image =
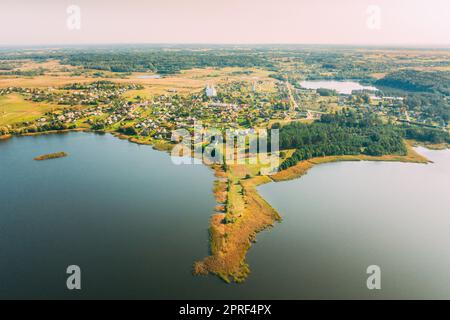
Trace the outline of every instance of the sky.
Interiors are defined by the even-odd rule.
[[[207,43],[252,44],[274,43],[364,45],[450,46],[450,0],[240,0],[0,0],[0,45],[92,44],[111,43]]]

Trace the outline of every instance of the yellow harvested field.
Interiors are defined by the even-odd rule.
[[[33,70],[41,68],[53,72],[61,72],[67,69],[74,70],[78,68],[73,66],[67,65],[63,65],[57,60],[50,60],[42,62],[38,62],[30,60],[20,60],[16,61],[20,64],[20,66],[14,70],[27,71]]]
[[[76,67],[62,65],[57,61],[53,60],[39,63],[27,60],[17,61],[18,66],[17,70],[30,70],[41,68],[47,70],[45,75],[31,77],[15,76],[0,76],[0,88],[12,87],[33,88],[55,88],[74,83],[89,83],[102,80],[126,84],[140,84],[144,88],[140,90],[132,90],[124,93],[123,97],[130,100],[139,97],[145,99],[152,99],[155,95],[168,94],[179,94],[184,95],[202,91],[208,84],[218,85],[224,83],[235,81],[244,81],[257,84],[259,90],[266,92],[276,92],[275,79],[269,77],[270,71],[254,68],[199,68],[182,71],[178,74],[152,78],[150,73],[134,73],[125,75],[119,73],[101,72],[106,77],[93,77],[91,71]],[[35,105],[16,97],[4,100],[0,122],[1,125],[32,120],[55,107],[47,104]]]
[[[53,73],[40,76],[30,77],[8,76],[0,76],[0,88],[11,87],[36,88],[58,87],[73,83],[85,83],[103,80],[119,83],[138,84],[145,86],[143,90],[135,90],[128,92],[124,95],[127,98],[133,98],[138,95],[144,98],[149,98],[153,95],[159,94],[174,93],[186,94],[200,91],[208,84],[217,84],[235,81],[239,81],[258,82],[258,89],[265,91],[275,91],[275,79],[269,77],[270,72],[261,69],[225,68],[219,69],[211,68],[184,70],[180,74],[172,75],[160,78],[146,78],[142,76],[151,75],[147,73],[134,73],[121,77],[121,74],[106,73],[113,77],[94,77],[87,75],[80,75],[74,76],[69,72],[61,72],[61,68],[66,68],[54,61],[49,63],[33,64],[32,67],[40,67],[47,68],[55,72]],[[235,74],[243,71],[253,71],[249,74]],[[26,64],[22,66],[28,70],[31,66]]]

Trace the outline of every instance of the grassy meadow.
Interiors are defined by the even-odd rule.
[[[18,94],[9,94],[11,95],[1,96],[0,99],[0,126],[8,125],[20,122],[29,121],[33,120],[41,116],[47,112],[58,108],[58,106],[45,103],[37,103],[29,101],[24,100],[23,97]]]

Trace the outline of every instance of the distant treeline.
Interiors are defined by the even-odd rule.
[[[32,77],[37,76],[44,75],[46,70],[42,68],[37,68],[39,69],[27,70],[21,70],[5,71],[1,71],[0,74],[2,76],[23,76]]]
[[[387,75],[383,78],[376,81],[375,84],[381,86],[412,92],[418,92],[442,94],[448,96],[450,95],[450,72],[428,72],[413,70],[401,70]]]
[[[63,60],[63,62],[72,65],[92,69],[116,72],[145,72],[149,71],[161,74],[174,74],[186,69],[208,67],[272,67],[272,62],[262,56],[242,51],[236,51],[230,52],[221,50],[203,51],[182,50],[176,51],[171,51],[160,50],[142,52],[126,51],[102,52],[70,53]]]
[[[104,90],[121,89],[119,88],[128,89],[143,89],[143,85],[127,84],[122,84],[109,81],[105,80],[99,80],[101,81],[97,81],[90,83],[74,83],[63,86],[61,89],[68,90],[90,90],[95,89],[100,90],[100,89]]]

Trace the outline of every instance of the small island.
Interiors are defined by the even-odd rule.
[[[34,159],[34,160],[39,161],[47,160],[52,159],[60,158],[68,156],[68,154],[64,152],[56,152],[58,153],[53,153],[39,156],[35,158]]]

